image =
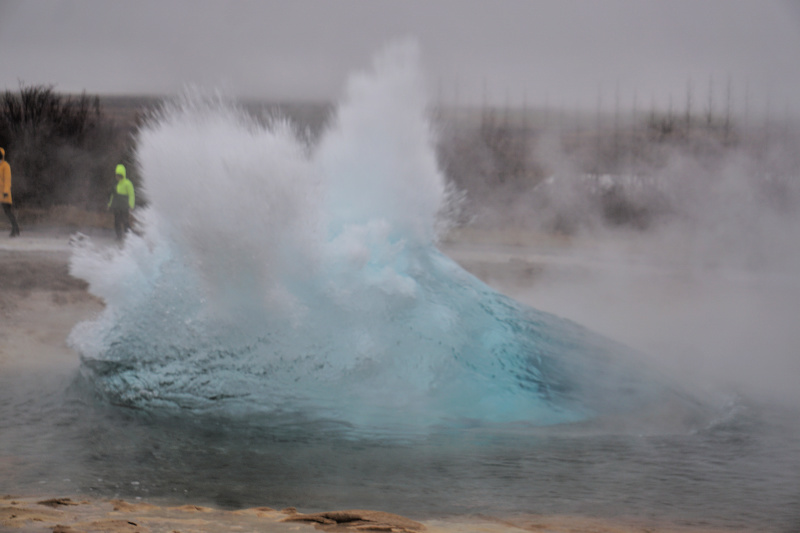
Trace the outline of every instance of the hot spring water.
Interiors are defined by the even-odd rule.
[[[86,241],[76,248],[71,272],[89,282],[90,291],[107,302],[103,315],[76,328],[69,340],[81,356],[85,378],[108,403],[164,414],[240,417],[290,415],[345,425],[356,433],[421,431],[431,427],[499,423],[523,423],[537,426],[640,413],[655,408],[700,409],[696,402],[637,363],[628,350],[573,323],[523,305],[492,290],[437,250],[435,237],[450,198],[435,156],[431,129],[412,52],[400,46],[379,58],[372,72],[355,76],[330,128],[310,147],[283,122],[262,126],[219,99],[193,96],[166,107],[139,135],[137,155],[150,205],[143,216],[142,237],[131,235],[120,252],[109,255]]]
[[[414,51],[401,46],[382,54],[369,72],[353,76],[331,124],[311,146],[285,121],[260,124],[220,97],[190,94],[167,106],[138,133],[137,158],[149,206],[139,214],[142,235],[129,235],[122,249],[104,249],[87,240],[77,241],[70,267],[107,306],[99,316],[75,327],[68,341],[81,358],[79,377],[54,374],[51,394],[40,395],[20,382],[6,389],[4,416],[15,429],[1,439],[10,454],[30,458],[19,474],[0,482],[0,491],[64,490],[109,496],[162,498],[234,507],[295,505],[304,510],[351,507],[376,508],[421,517],[473,512],[547,512],[637,516],[742,527],[798,524],[800,437],[789,413],[760,413],[738,404],[720,413],[641,363],[635,352],[576,324],[522,304],[489,288],[440,252],[435,241],[451,196],[437,165]]]

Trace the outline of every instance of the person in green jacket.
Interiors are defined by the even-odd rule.
[[[10,166],[5,159],[5,150],[0,146],[0,199],[3,209],[11,224],[11,230],[10,237],[16,237],[21,233],[15,216],[12,209],[11,182],[11,173]]]
[[[126,176],[126,168],[121,164],[116,165],[116,176],[117,182],[109,200],[108,207],[114,214],[114,225],[117,241],[122,241],[124,234],[130,230],[130,212],[135,206],[135,196],[133,184]]]

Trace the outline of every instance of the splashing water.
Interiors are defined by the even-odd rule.
[[[390,47],[376,59],[370,72],[353,76],[332,125],[312,147],[300,139],[285,120],[263,126],[223,99],[189,95],[168,106],[138,133],[137,157],[150,205],[141,215],[142,236],[129,235],[122,250],[100,250],[87,240],[76,246],[71,263],[72,274],[89,281],[90,291],[107,302],[105,311],[96,319],[77,325],[69,341],[82,357],[82,372],[102,398],[112,403],[156,412],[213,413],[227,416],[298,415],[366,428],[418,428],[444,424],[522,422],[538,425],[578,421],[605,414],[621,415],[680,395],[635,362],[628,350],[571,322],[525,306],[490,289],[436,249],[436,230],[449,193],[437,163],[414,46]]]

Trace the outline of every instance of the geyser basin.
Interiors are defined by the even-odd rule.
[[[335,421],[361,428],[417,428],[446,424],[516,422],[551,424],[584,420],[599,415],[624,415],[656,406],[692,403],[639,364],[626,348],[552,315],[522,305],[492,290],[436,250],[436,232],[450,197],[437,163],[413,45],[388,48],[369,73],[353,76],[332,125],[312,147],[302,142],[284,121],[263,126],[221,99],[190,95],[166,108],[138,133],[137,157],[150,205],[142,215],[142,236],[130,235],[120,251],[97,250],[88,240],[77,243],[71,267],[108,306],[97,319],[77,325],[69,340],[82,356],[82,371],[101,396],[111,403],[157,412],[212,413],[227,416],[294,415]]]

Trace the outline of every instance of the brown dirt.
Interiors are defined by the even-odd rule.
[[[401,516],[377,511],[347,510],[308,514],[297,513],[293,508],[280,511],[265,507],[229,511],[197,506],[163,507],[147,503],[133,503],[117,500],[55,498],[45,499],[7,495],[0,497],[0,530],[7,531],[52,533],[143,533],[158,532],[205,533],[253,531],[268,532],[312,532],[318,530],[340,533],[374,531],[401,533],[501,533],[528,532],[579,533],[726,533],[722,530],[709,528],[689,528],[672,525],[662,526],[621,519],[611,520],[565,516],[532,515],[503,518],[484,516],[469,516],[444,520],[433,520],[420,523]]]
[[[67,252],[40,251],[14,251],[0,250],[0,317],[13,311],[20,303],[36,292],[48,292],[54,303],[61,304],[92,300],[97,301],[86,291],[87,287],[86,282],[69,275]]]

